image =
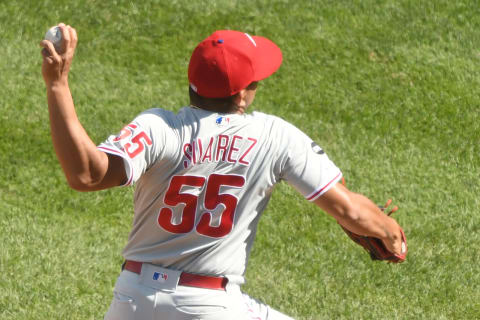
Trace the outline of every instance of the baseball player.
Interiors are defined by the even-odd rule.
[[[135,185],[133,226],[123,253],[125,260],[114,289],[114,297],[104,319],[204,319],[208,320],[245,319],[279,320],[292,318],[242,293],[240,289],[259,220],[277,183],[284,179],[306,198],[334,217],[343,227],[356,234],[377,238],[392,254],[406,254],[400,226],[367,198],[350,191],[339,182],[343,174],[328,157],[321,147],[293,125],[277,117],[259,112],[245,113],[255,98],[258,82],[272,75],[282,64],[282,53],[275,43],[265,38],[237,31],[216,31],[200,43],[192,53],[188,70],[190,105],[182,108],[175,113],[161,109],[146,110],[137,116],[118,133],[109,137],[96,147],[78,121],[68,83],[68,75],[77,42],[77,33],[72,27],[60,24],[64,53],[60,56],[49,41],[42,41],[43,64],[42,69],[47,91],[52,138],[56,153],[70,186],[78,191],[91,191],[120,186]]]

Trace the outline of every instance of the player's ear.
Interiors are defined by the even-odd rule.
[[[233,101],[237,107],[246,107],[247,103],[246,99],[247,93],[246,89],[243,89],[235,95]]]

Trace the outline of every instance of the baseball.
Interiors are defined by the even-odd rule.
[[[57,26],[55,26],[51,28],[46,32],[44,39],[49,41],[52,42],[57,53],[62,53],[62,36],[61,29]]]

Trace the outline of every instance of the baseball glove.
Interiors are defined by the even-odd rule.
[[[384,260],[389,262],[398,263],[405,261],[407,253],[407,245],[406,238],[404,234],[403,230],[401,230],[402,238],[402,254],[400,255],[394,253],[388,250],[380,239],[373,237],[359,235],[348,230],[342,226],[342,228],[349,237],[355,242],[361,246],[369,253],[372,260]],[[378,206],[384,213],[388,207],[391,203],[391,200],[388,200],[385,206]],[[398,210],[398,208],[396,205],[392,210],[385,214],[390,215]]]

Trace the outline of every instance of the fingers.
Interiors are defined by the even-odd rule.
[[[390,200],[389,198],[384,206],[385,209],[386,207],[387,209],[388,205],[389,207],[392,202],[391,198]]]
[[[65,52],[70,51],[75,49],[78,41],[78,37],[75,29],[70,26],[71,25],[66,25],[63,23],[59,23],[59,27],[61,31],[62,35],[62,46],[63,52]]]
[[[398,206],[396,206],[388,213],[386,214],[389,216],[395,212],[398,211],[399,207],[398,209]]]
[[[71,46],[72,48],[76,48],[77,43],[78,41],[78,37],[75,29],[70,27],[69,31],[70,31],[71,42]]]
[[[403,244],[404,240],[403,232],[401,228],[395,220],[392,219],[388,221],[392,222],[391,223],[389,229],[390,229],[388,237],[384,239],[382,239],[387,249],[395,254],[400,255],[404,253],[405,251],[405,245]]]
[[[69,26],[67,26],[63,23],[61,23],[58,25],[61,31],[62,35],[62,45],[61,43],[62,48],[62,52],[66,52],[70,46],[71,39],[70,36]]]
[[[51,56],[46,48],[43,48],[41,51],[41,53],[44,59],[48,64],[52,64],[54,60],[53,60],[52,56]]]
[[[61,41],[56,50],[54,45],[51,41],[45,40],[41,41],[40,45],[42,48],[41,53],[43,57],[42,72],[44,79],[47,84],[52,83],[55,81],[64,81],[68,80],[68,76],[78,39],[75,29],[63,23],[57,24],[61,34]]]
[[[392,249],[388,249],[392,252],[397,255],[397,257],[401,258],[401,261],[398,262],[400,262],[404,261],[408,250],[406,239],[405,235],[402,229],[399,227],[398,235],[396,236],[395,243],[392,244]]]
[[[392,201],[391,199],[388,199],[385,205],[378,207],[384,212],[385,212],[387,208],[391,205]],[[399,207],[398,206],[394,206],[387,214],[389,216],[395,212],[398,211]]]
[[[47,60],[50,64],[54,62],[59,63],[61,62],[61,58],[55,49],[53,43],[47,40],[43,40],[40,42],[40,46],[44,48],[42,50],[41,52],[44,58],[48,59]]]

